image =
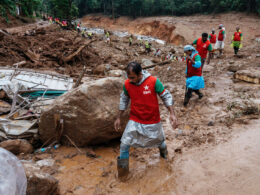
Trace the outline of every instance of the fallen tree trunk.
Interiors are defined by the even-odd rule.
[[[68,56],[62,58],[63,63],[66,63],[70,61],[76,56],[87,46],[91,43],[95,41],[96,40],[92,40],[87,42],[86,43],[77,49],[78,50]]]
[[[172,62],[172,60],[168,60],[161,62],[147,66],[142,69],[147,69],[152,68],[158,66],[160,66],[168,64]]]

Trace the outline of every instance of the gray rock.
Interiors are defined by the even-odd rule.
[[[151,60],[147,59],[142,59],[142,63],[143,67],[149,66],[154,64],[153,63]]]
[[[49,140],[50,143],[55,140],[58,133],[56,129],[54,116],[59,115],[64,121],[64,126],[63,135],[61,139],[62,144],[71,145],[68,137],[78,146],[83,146],[108,142],[110,140],[121,136],[128,118],[126,114],[122,119],[122,127],[120,132],[115,132],[114,127],[114,122],[118,113],[120,94],[123,88],[123,80],[115,77],[109,77],[107,78],[87,82],[77,88],[70,91],[56,99],[52,106],[42,113],[39,125],[39,130],[40,138],[44,143]]]
[[[27,195],[59,195],[58,180],[54,178],[54,177],[47,173],[43,172],[39,166],[31,162],[25,161],[27,162],[23,162],[23,165],[25,169],[27,180]]]
[[[0,147],[4,148],[9,151],[16,155],[20,154],[21,153],[28,154],[33,152],[33,148],[31,144],[26,140],[20,139],[16,139],[14,140],[7,140],[0,143]]]

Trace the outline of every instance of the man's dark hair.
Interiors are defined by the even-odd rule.
[[[131,71],[135,73],[137,75],[138,75],[142,72],[142,68],[140,64],[136,62],[130,62],[127,66],[126,70],[128,75],[130,72]]]
[[[208,33],[202,33],[202,37],[207,37],[208,39]]]

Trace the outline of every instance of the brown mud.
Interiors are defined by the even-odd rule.
[[[204,96],[200,101],[194,93],[187,108],[182,107],[185,90],[185,62],[175,62],[149,70],[154,75],[158,77],[173,95],[175,102],[174,108],[180,124],[178,129],[173,130],[170,125],[167,111],[160,100],[161,115],[169,153],[168,161],[160,158],[158,149],[131,148],[130,157],[130,176],[126,182],[122,182],[117,179],[116,160],[119,153],[119,139],[106,145],[84,148],[62,147],[49,153],[35,155],[33,159],[51,158],[55,160],[55,170],[50,173],[59,180],[60,194],[64,195],[103,194],[245,194],[259,194],[259,171],[260,163],[259,154],[260,124],[259,120],[260,112],[259,104],[260,94],[260,85],[242,82],[233,78],[234,72],[238,69],[260,69],[260,58],[255,56],[260,53],[260,43],[254,40],[260,35],[259,18],[242,14],[225,14],[212,16],[172,17],[163,17],[138,19],[130,22],[125,18],[118,19],[116,23],[101,16],[97,19],[92,19],[98,16],[88,16],[83,19],[83,25],[87,24],[93,27],[102,27],[112,30],[127,30],[133,33],[141,32],[146,34],[145,30],[150,28],[147,24],[152,24],[174,32],[175,37],[178,34],[184,37],[185,41],[176,43],[183,44],[199,37],[203,30],[209,31],[212,27],[224,22],[228,33],[224,56],[213,59],[209,65],[205,65],[203,74],[206,86],[202,91]],[[127,38],[123,39],[112,36],[112,44],[108,46],[100,36],[95,37],[94,41],[90,43],[75,32],[62,30],[54,25],[50,25],[40,30],[33,36],[26,36],[22,35],[24,31],[16,32],[10,37],[4,36],[0,41],[0,65],[9,65],[24,60],[28,60],[24,67],[39,70],[49,70],[77,77],[85,64],[88,68],[87,76],[101,76],[94,71],[97,66],[107,64],[114,70],[123,69],[127,62],[134,60],[140,61],[144,58],[154,61],[160,61],[160,59],[144,54],[136,44],[132,47],[128,46]],[[244,34],[244,46],[241,50],[239,57],[234,57],[231,49],[228,44],[237,24],[239,23]],[[161,45],[153,44],[155,48],[161,48],[166,54],[172,47],[176,50],[178,56],[182,56],[183,47],[174,45],[165,47]],[[79,54],[69,61],[63,60],[83,45],[87,45]],[[156,32],[147,35],[157,36],[160,32],[157,28],[151,27],[151,32]],[[157,37],[172,43],[163,29],[161,33],[164,37]],[[144,29],[140,29],[143,23]],[[154,23],[155,18],[158,22]]]

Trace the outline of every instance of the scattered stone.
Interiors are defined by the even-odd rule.
[[[45,166],[50,167],[54,166],[55,160],[51,159],[42,159],[44,160],[40,160],[36,162],[37,165],[41,167]]]
[[[182,149],[183,148],[179,147],[174,150],[176,154],[177,153],[180,153],[181,155],[182,151]]]
[[[108,142],[110,140],[121,136],[128,118],[127,114],[122,117],[122,127],[119,133],[114,131],[114,121],[117,116],[120,96],[123,86],[123,80],[113,77],[109,77],[101,79],[87,82],[57,98],[53,104],[43,112],[40,119],[39,128],[40,139],[45,143],[46,141],[53,142],[57,133],[54,117],[56,115],[60,115],[60,118],[64,120],[64,124],[63,135],[61,139],[62,144],[68,145],[72,145],[71,140],[79,147],[88,145]],[[53,136],[53,140],[49,140],[52,138]]]
[[[112,70],[108,71],[107,75],[113,77],[120,77],[124,75],[124,71],[120,70]]]
[[[260,84],[260,70],[254,69],[249,69],[247,70],[243,70],[237,71],[235,75],[234,76],[235,79],[237,79],[251,83]]]
[[[11,105],[8,103],[4,101],[0,100],[0,115],[10,112],[11,108]]]
[[[111,66],[108,64],[104,64],[97,66],[93,71],[94,74],[99,75],[104,75],[109,71],[111,70]]]
[[[228,71],[233,72],[238,72],[236,71],[241,70],[242,66],[243,65],[231,65],[229,66],[228,67]]]
[[[142,59],[142,66],[143,68],[147,66],[153,65],[153,62],[151,60],[147,59]]]
[[[206,64],[203,68],[203,72],[210,72],[214,71],[215,68],[213,66],[209,65]]]
[[[234,64],[234,63],[233,59],[232,61],[229,61],[229,64]]]
[[[257,53],[256,58],[259,58],[260,56],[260,54],[258,54]]]
[[[59,194],[58,185],[58,180],[49,174],[42,171],[39,165],[35,164],[31,162],[26,161],[22,163],[25,169],[27,180],[27,195],[48,195],[46,194],[53,195],[57,195]]]
[[[16,155],[21,154],[19,153],[29,154],[33,152],[33,148],[31,144],[26,140],[20,139],[16,139],[14,140],[7,140],[0,143],[0,147],[4,148],[9,151]]]
[[[208,126],[214,126],[214,122],[212,121],[211,120],[208,124]]]

